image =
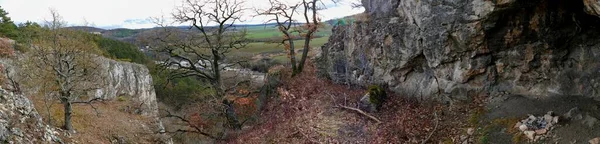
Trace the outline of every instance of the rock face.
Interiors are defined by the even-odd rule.
[[[120,96],[131,97],[133,101],[139,105],[139,112],[145,115],[158,116],[158,109],[157,100],[151,76],[148,69],[143,65],[126,62],[118,62],[114,60],[105,58],[98,58],[102,65],[102,69],[106,73],[102,75],[105,76],[104,80],[107,82],[105,88],[99,89],[95,94],[96,97],[100,97],[104,99],[113,100]]]
[[[485,94],[495,95],[504,94],[514,94],[534,96],[561,95],[583,95],[600,99],[600,12],[600,1],[592,0],[499,0],[493,1],[482,0],[363,0],[366,11],[350,25],[336,26],[327,44],[321,48],[321,53],[316,59],[320,75],[341,83],[348,83],[366,86],[372,84],[381,84],[400,94],[421,99],[433,99],[445,101],[458,100],[465,100],[474,95]]]
[[[0,143],[7,143],[29,144],[36,143],[62,143],[61,139],[56,135],[60,134],[50,126],[44,124],[41,117],[36,110],[30,100],[23,96],[12,93],[0,88]]]
[[[95,60],[100,63],[102,74],[100,75],[105,82],[100,90],[99,88],[96,92],[89,94],[106,100],[114,100],[121,96],[126,97],[136,103],[135,109],[141,114],[149,116],[158,116],[158,107],[157,100],[153,84],[152,78],[147,67],[143,65],[133,63],[117,61],[103,57],[99,57]],[[14,77],[20,77],[16,74],[21,72],[19,68],[14,66],[17,65],[13,59],[0,59],[0,64],[9,71],[10,75]],[[17,59],[23,59],[23,55],[19,55]]]

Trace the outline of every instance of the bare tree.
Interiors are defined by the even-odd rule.
[[[238,121],[233,109],[232,102],[223,98],[226,90],[223,85],[222,74],[225,69],[236,65],[243,62],[226,56],[233,50],[242,48],[247,45],[246,34],[245,29],[239,29],[234,25],[241,21],[241,16],[245,10],[243,0],[184,0],[182,6],[178,7],[172,15],[176,22],[190,25],[189,30],[183,30],[167,26],[161,18],[154,21],[164,29],[160,32],[157,32],[155,38],[149,42],[156,41],[151,46],[162,58],[162,69],[169,72],[169,79],[188,77],[194,77],[209,83],[214,91],[214,95],[212,100],[206,100],[218,105],[224,109],[219,110],[227,119],[230,126],[236,129],[242,128],[239,121]],[[208,133],[195,129],[199,133],[212,138],[217,138]],[[170,116],[179,119],[184,117],[176,117]]]
[[[226,54],[235,49],[243,48],[248,43],[245,39],[246,34],[245,30],[239,30],[235,29],[234,24],[240,21],[243,10],[243,2],[236,0],[185,0],[185,4],[177,9],[173,16],[177,22],[190,24],[190,31],[186,34],[170,38],[180,39],[181,40],[165,39],[158,39],[168,44],[156,50],[160,52],[170,55],[164,62],[165,66],[170,67],[175,69],[172,74],[176,77],[183,77],[194,76],[209,81],[215,90],[217,96],[224,96],[221,75],[221,71],[238,63],[237,61],[229,64],[222,63],[226,58]],[[173,33],[167,33],[168,36],[177,35]]]
[[[61,103],[64,107],[64,128],[70,131],[74,130],[71,120],[73,108],[72,104],[90,104],[100,98],[89,98],[88,95],[101,87],[104,83],[101,78],[100,65],[95,60],[99,52],[98,48],[92,41],[90,36],[85,33],[68,30],[62,28],[65,24],[59,14],[54,10],[50,10],[52,19],[47,21],[45,26],[47,30],[45,30],[43,36],[34,40],[32,50],[28,53],[27,66],[24,66],[35,72],[30,75],[30,80],[38,80],[43,82],[44,86],[38,87],[41,92],[48,92],[48,95],[56,95]],[[93,100],[85,101],[81,101],[86,98]]]
[[[284,36],[282,41],[279,43],[283,44],[288,52],[291,62],[293,71],[292,76],[293,76],[302,72],[307,59],[311,41],[314,39],[314,35],[322,25],[321,20],[318,16],[318,11],[326,8],[323,0],[302,0],[302,2],[293,5],[285,4],[278,0],[269,0],[271,7],[265,10],[258,10],[258,15],[273,16],[274,18],[267,21],[267,22],[276,22],[279,30]],[[294,33],[303,37],[304,41],[303,49],[300,61],[297,64],[296,59],[294,41]],[[304,21],[301,27],[296,24],[299,24],[294,16],[295,13],[299,13]],[[332,0],[332,2],[337,3],[337,0]],[[298,12],[299,9],[302,12]]]
[[[296,10],[300,4],[288,5],[278,0],[269,0],[271,7],[265,10],[256,10],[259,15],[273,16],[274,18],[267,21],[266,23],[276,22],[279,31],[283,34],[283,38],[280,42],[285,47],[289,57],[290,57],[290,61],[292,66],[292,75],[296,75],[299,72],[296,59],[294,40],[294,32],[298,32],[291,28],[297,25],[294,24],[298,23],[294,20],[294,15],[296,12]]]

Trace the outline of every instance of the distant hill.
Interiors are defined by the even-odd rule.
[[[102,34],[108,37],[120,39],[121,38],[125,38],[139,34],[144,29],[134,29],[118,28],[120,29],[116,29],[108,30],[104,31]]]
[[[101,34],[103,36],[108,38],[126,42],[142,47],[143,45],[139,40],[145,36],[150,34],[161,29],[160,27],[139,29],[131,29],[123,28],[111,29],[107,30],[101,28],[82,26],[67,27],[71,29],[79,30],[91,33]],[[266,42],[270,41],[274,38],[280,37],[281,33],[276,29],[277,23],[268,23],[266,24],[255,24],[233,25],[234,29],[244,29],[248,30],[248,38],[253,42]],[[331,26],[335,24],[339,20],[331,20],[324,22],[326,26],[316,34],[316,37],[325,37],[331,35]],[[177,26],[170,28],[175,28],[181,30],[182,32],[189,31],[196,31],[189,26]],[[304,23],[296,23],[296,25],[301,25]],[[215,28],[217,27],[207,27],[207,29]]]
[[[70,27],[67,27],[67,29],[78,30],[88,32],[99,32],[101,33],[105,31],[105,29],[98,28],[94,27],[84,26],[74,26]]]

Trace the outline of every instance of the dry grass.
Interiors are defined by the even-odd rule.
[[[14,56],[14,47],[13,49],[14,42],[9,39],[0,37],[0,57],[4,57],[3,58],[7,57]]]
[[[88,143],[109,143],[113,140],[121,138],[126,142],[145,143],[154,143],[158,140],[154,133],[156,126],[156,121],[152,118],[130,113],[125,111],[130,104],[126,101],[115,101],[99,102],[93,104],[98,107],[99,115],[88,105],[73,105],[73,115],[72,119],[73,125],[76,131],[67,142]],[[61,127],[63,123],[64,112],[61,104],[56,103],[50,108],[52,123],[53,126],[57,127]],[[42,98],[31,97],[37,109],[43,117],[45,122],[47,122],[47,115]]]

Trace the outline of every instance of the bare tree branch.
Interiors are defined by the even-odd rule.
[[[93,102],[97,101],[101,101],[104,99],[100,98],[96,98],[92,99],[88,101],[80,101],[70,102],[73,104],[86,104],[93,108],[95,112],[98,117],[100,116],[100,112],[99,112],[97,107],[93,105]]]
[[[168,132],[171,133],[184,132],[197,133],[203,135],[212,139],[221,139],[217,137],[210,134],[201,130],[203,129],[199,127],[194,124],[193,124],[188,120],[185,118],[184,117],[172,114],[170,111],[166,110],[163,110],[168,113],[164,116],[161,118],[173,118],[183,122],[187,124],[186,126],[193,128],[195,130],[185,130],[179,129],[174,132]]]
[[[339,108],[350,110],[358,113],[359,114],[363,115],[378,123],[383,123],[380,120],[373,116],[368,114],[365,112],[359,109],[345,106],[341,105],[339,105],[334,107]]]

